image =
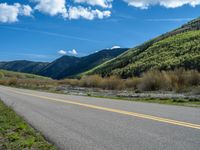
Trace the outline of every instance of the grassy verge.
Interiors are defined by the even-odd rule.
[[[38,149],[45,150],[56,150],[56,148],[51,144],[46,141],[41,135],[41,134],[36,131],[27,124],[22,118],[17,115],[16,114],[12,109],[8,107],[0,100],[0,149],[5,150],[9,150],[14,149],[18,150],[25,149],[29,149],[40,150]]]
[[[163,99],[155,98],[126,98],[122,97],[106,96],[99,96],[87,95],[91,97],[102,98],[107,98],[115,100],[128,101],[138,102],[153,103],[161,104],[172,105],[180,106],[195,107],[200,108],[200,100],[192,99],[173,99],[167,98]]]

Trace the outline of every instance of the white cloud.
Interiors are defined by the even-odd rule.
[[[37,3],[35,7],[35,9],[41,12],[51,15],[51,16],[60,15],[64,18],[72,19],[76,19],[83,18],[88,20],[92,20],[96,18],[101,19],[103,19],[104,17],[108,17],[112,14],[111,13],[110,11],[101,11],[97,9],[93,10],[89,7],[90,8],[86,8],[81,6],[74,6],[68,5],[70,6],[66,7],[66,1],[64,0],[30,0],[33,2]],[[99,3],[97,0],[96,2],[92,0],[86,1],[88,0],[75,0],[75,2],[80,3],[87,3],[93,5],[100,5],[103,7],[108,7],[108,2],[112,1],[110,0],[99,0]],[[100,2],[101,1],[103,2]]]
[[[72,55],[77,55],[78,54],[76,50],[74,49],[72,50],[67,52]]]
[[[119,46],[113,46],[111,49],[111,50],[116,49],[122,48]]]
[[[81,18],[89,20],[97,19],[101,19],[112,16],[111,15],[111,10],[107,9],[112,7],[113,0],[67,0],[30,0],[28,1],[35,3],[34,10],[38,10],[40,12],[48,14],[52,16],[60,15],[61,16],[65,19],[79,19]],[[33,12],[32,8],[28,5],[24,5],[19,3],[10,4],[4,3],[0,3],[0,22],[6,23],[6,22],[10,23],[17,22],[19,16],[32,16],[32,12]],[[168,8],[175,8],[180,7],[184,5],[189,5],[193,7],[200,5],[200,0],[121,0],[127,3],[128,5],[136,7],[143,9],[147,9],[151,6],[155,5],[159,5]],[[91,7],[75,6],[71,6],[75,3],[78,3],[91,5]],[[99,6],[103,8],[104,8],[104,10],[94,9],[90,8],[93,6]],[[179,19],[170,19],[166,21],[179,21]],[[68,6],[66,3],[69,1],[69,2]]]
[[[114,0],[74,0],[74,2],[79,3],[86,3],[90,5],[95,6],[95,5],[100,6],[104,8],[111,8],[112,6],[112,1]]]
[[[14,5],[9,5],[6,3],[0,3],[0,22],[7,23],[11,23],[16,22],[18,21],[18,17],[19,15],[24,16],[31,16],[32,10],[32,8],[28,5],[22,5],[18,3],[12,4]]]
[[[33,11],[31,7],[28,5],[21,5],[20,9],[19,9],[21,14],[23,14],[25,16],[31,16]]]
[[[128,5],[144,9],[146,9],[151,6],[154,5],[158,5],[163,6],[167,8],[175,8],[180,7],[184,5],[191,5],[193,7],[197,6],[195,5],[200,5],[200,0],[123,0],[128,3]]]
[[[105,18],[106,17],[110,17],[111,13],[110,11],[101,11],[97,9],[93,10],[89,7],[90,8],[81,7],[83,6],[80,6],[76,7],[70,7],[68,13],[69,13],[68,15],[69,19],[76,19],[83,18],[88,20],[92,20],[96,18],[101,19]]]
[[[67,53],[68,52],[64,50],[60,50],[59,49],[58,54],[62,55],[66,55]]]
[[[67,18],[68,14],[67,13],[66,5],[65,7],[66,1],[64,0],[30,0],[37,3],[37,6],[36,4],[35,9],[41,12],[51,15],[51,16],[60,15],[64,18]]]
[[[74,49],[73,49],[69,51],[64,50],[60,50],[59,49],[58,54],[63,55],[67,55],[68,54],[73,55],[77,55],[79,53]]]
[[[0,5],[0,22],[6,23],[7,22],[14,22],[18,21],[18,17],[19,11],[18,7],[15,5],[8,5],[7,3],[3,3],[1,4]]]

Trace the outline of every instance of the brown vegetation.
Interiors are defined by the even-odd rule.
[[[191,70],[177,69],[173,71],[164,71],[152,70],[145,73],[140,77],[134,77],[126,79],[122,79],[116,76],[112,76],[103,78],[101,76],[97,75],[85,76],[80,79],[81,80],[75,79],[66,79],[58,82],[61,83],[59,84],[66,83],[67,85],[78,86],[95,88],[99,88],[113,90],[120,90],[129,89],[143,91],[155,91],[159,90],[170,91],[174,91],[179,92],[191,87],[195,87],[200,86],[200,73],[195,70]]]
[[[177,69],[173,71],[161,71],[155,70],[149,71],[145,73],[140,77],[134,77],[126,79],[122,79],[116,76],[112,76],[103,78],[101,76],[97,75],[85,76],[80,79],[68,79],[62,80],[56,81],[58,80],[44,79],[37,79],[17,78],[16,76],[6,77],[5,79],[4,75],[0,75],[0,84],[3,85],[15,86],[19,87],[30,88],[49,89],[53,87],[65,85],[74,86],[97,88],[112,90],[126,90],[145,91],[156,91],[160,90],[165,91],[174,91],[178,92],[187,90],[191,90],[194,86],[197,90],[200,85],[200,74],[198,71],[192,70]]]

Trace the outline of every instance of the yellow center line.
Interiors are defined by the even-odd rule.
[[[94,105],[82,103],[66,100],[55,98],[48,97],[42,96],[37,95],[28,93],[21,92],[10,90],[13,92],[17,94],[20,94],[34,97],[41,98],[41,99],[53,101],[65,103],[75,105],[77,105],[85,107],[94,109],[101,110],[109,112],[112,112],[120,114],[132,116],[145,119],[151,120],[159,122],[166,123],[174,125],[196,129],[200,129],[200,125],[199,124],[195,124],[181,121],[174,120],[160,117],[158,117],[150,115],[143,114],[132,112],[116,109],[105,107]]]

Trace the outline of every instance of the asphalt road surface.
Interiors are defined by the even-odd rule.
[[[43,135],[57,146],[60,150],[200,150],[200,108],[194,108],[145,103],[113,100],[87,97],[66,95],[49,93],[20,89],[6,87],[0,86],[0,97],[6,104],[10,106],[30,124],[39,131],[43,133]]]

